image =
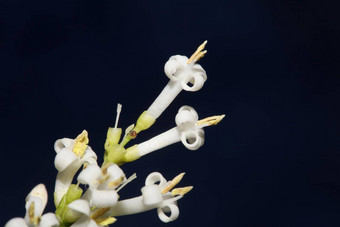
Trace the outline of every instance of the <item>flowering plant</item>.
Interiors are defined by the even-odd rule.
[[[125,163],[134,161],[145,155],[169,145],[181,141],[187,149],[194,150],[200,148],[204,142],[204,127],[216,124],[221,121],[224,115],[210,117],[200,120],[195,109],[189,106],[184,106],[180,108],[175,118],[176,126],[153,138],[127,148],[124,147],[141,132],[152,126],[156,120],[182,90],[191,91],[196,91],[202,88],[207,78],[205,70],[196,62],[205,55],[206,40],[190,58],[178,55],[170,57],[164,68],[165,73],[170,80],[161,93],[146,111],[141,114],[136,123],[127,128],[122,139],[122,129],[117,127],[122,106],[118,103],[115,126],[108,129],[106,138],[104,160],[102,165],[98,166],[96,154],[88,144],[89,140],[86,129],[74,139],[66,138],[57,140],[54,145],[56,155],[54,164],[58,172],[55,185],[54,202],[56,209],[55,213],[43,213],[48,198],[45,186],[40,184],[33,188],[26,198],[26,213],[24,218],[14,218],[8,221],[5,227],[38,226],[43,227],[52,226],[71,227],[83,226],[87,227],[107,226],[115,222],[117,216],[133,214],[156,209],[160,220],[164,222],[169,222],[177,219],[180,213],[176,202],[194,187],[190,186],[175,188],[185,174],[183,172],[170,181],[166,180],[161,173],[155,172],[149,174],[145,181],[145,186],[141,188],[142,195],[131,199],[119,200],[119,191],[129,182],[136,178],[136,173],[127,178],[120,166]],[[72,184],[78,171],[79,173],[76,178],[77,184]],[[88,185],[84,189],[81,185]]]

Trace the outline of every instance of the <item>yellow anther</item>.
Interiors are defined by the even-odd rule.
[[[174,196],[179,195],[183,196],[184,195],[193,189],[193,186],[188,186],[186,187],[180,188],[176,188],[171,191],[172,195]]]
[[[89,143],[88,134],[86,130],[83,130],[83,132],[77,136],[75,140],[74,141],[73,153],[74,153],[79,157],[80,157],[84,154],[87,147],[88,141]]]
[[[107,174],[107,171],[110,166],[114,164],[111,163],[108,163],[104,165],[101,167],[101,170],[103,175]]]
[[[200,59],[204,57],[204,56],[207,52],[207,50],[205,50],[201,52],[197,54],[197,55],[194,60],[194,62],[196,62],[200,60]]]
[[[207,50],[203,51],[205,47],[205,46],[207,43],[207,41],[204,41],[203,44],[200,45],[192,56],[188,59],[187,64],[190,64],[193,60],[194,62],[194,63],[198,61],[201,57],[202,58],[207,51],[205,51]]]
[[[182,173],[178,175],[171,181],[170,182],[168,186],[162,190],[163,195],[165,193],[166,193],[176,186],[181,180],[183,177],[185,173]]]
[[[35,207],[34,202],[31,202],[31,203],[28,210],[29,218],[30,222],[33,223],[34,217],[34,209]]]
[[[92,213],[91,218],[91,219],[95,220],[98,219],[110,209],[109,207],[105,208],[102,208],[97,210]]]
[[[219,116],[214,116],[208,117],[198,121],[197,121],[196,125],[197,124],[199,127],[200,125],[204,127],[218,124],[225,116],[226,115],[217,115]]]
[[[123,182],[125,177],[123,176],[121,176],[121,177],[114,181],[108,183],[108,187],[110,188],[114,188],[118,186]]]
[[[34,214],[35,208],[35,204],[36,203],[32,202],[31,203],[28,210],[28,214],[30,223],[35,224],[33,225],[38,225],[40,221],[40,217],[35,217]]]
[[[100,226],[107,226],[115,222],[116,222],[117,219],[113,217],[109,217],[105,218],[99,218],[95,219],[95,222]]]
[[[108,180],[110,177],[110,175],[105,175],[101,177],[98,181],[99,184],[101,184]]]

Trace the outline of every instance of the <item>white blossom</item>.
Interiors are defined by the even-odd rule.
[[[55,143],[54,148],[57,154],[55,158],[55,166],[58,171],[55,187],[55,201],[56,207],[62,198],[66,193],[73,180],[74,176],[79,169],[84,163],[94,164],[98,163],[96,161],[97,157],[93,150],[92,150],[90,146],[87,146],[87,142],[82,143],[81,138],[83,137],[87,137],[87,132],[84,130],[75,140],[67,138],[57,140]]]
[[[35,226],[40,227],[56,227],[60,225],[54,213],[49,213],[42,215],[44,210],[47,203],[48,197],[46,189],[43,184],[40,184],[35,187],[31,191],[26,198],[26,202],[25,206],[26,210],[25,218],[14,218],[10,220],[6,223],[5,227],[31,227]]]

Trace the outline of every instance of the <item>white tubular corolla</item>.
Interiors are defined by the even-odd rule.
[[[26,227],[30,226],[49,227],[56,227],[60,225],[54,213],[49,213],[42,215],[44,210],[47,203],[48,197],[46,189],[43,184],[40,184],[35,187],[32,190],[28,195],[26,199],[26,203],[25,205],[26,211],[25,218],[14,218],[6,223],[5,227]]]
[[[185,147],[191,150],[196,150],[204,144],[204,131],[201,126],[197,126],[198,119],[198,115],[196,111],[192,107],[188,106],[184,106],[179,109],[175,119],[177,126],[151,139],[140,144],[134,146],[127,149],[127,152],[131,151],[138,152],[139,156],[143,156],[151,152],[162,148],[177,142],[182,141]]]
[[[77,140],[80,136],[87,136],[87,132],[85,131],[78,136],[76,140],[66,138],[57,140],[55,143],[54,148],[57,154],[54,161],[55,166],[58,171],[55,187],[55,205],[57,206],[62,198],[66,193],[72,182],[74,176],[79,169],[84,163],[92,164],[96,164],[97,157],[95,153],[91,148],[81,141]]]
[[[191,91],[191,92],[200,90],[203,86],[207,78],[206,73],[202,66],[195,63],[201,58],[202,58],[207,51],[204,49],[207,42],[206,40],[204,43],[200,45],[194,54],[188,59],[186,56],[176,55],[169,58],[164,67],[164,71],[166,75],[170,80],[168,83],[159,95],[146,111],[145,110],[139,118],[138,118],[136,126],[133,130],[137,133],[144,130],[148,129],[164,111],[182,90]]]
[[[188,59],[187,57],[179,55],[175,55],[170,58],[165,65],[164,70],[166,75],[170,80],[160,94],[147,110],[147,113],[151,115],[156,120],[170,104],[175,98],[182,90],[191,91],[196,91],[200,90],[203,86],[207,78],[206,72],[199,64],[187,63]],[[187,85],[191,83],[191,86]]]
[[[118,195],[115,189],[126,179],[124,174],[122,170],[115,164],[109,166],[102,169],[95,164],[91,164],[85,169],[81,171],[77,179],[79,183],[89,185],[89,189],[88,190],[83,197],[87,199],[91,207],[95,207],[99,208],[110,207],[115,205],[118,199]]]
[[[130,199],[119,201],[116,206],[112,207],[108,213],[113,216],[118,216],[134,214],[144,212],[153,209],[157,208],[157,212],[160,220],[166,223],[177,219],[179,215],[179,210],[176,201],[183,197],[183,195],[178,195],[174,196],[169,190],[177,184],[181,180],[179,179],[175,184],[171,185],[171,181],[166,181],[164,177],[158,172],[153,172],[146,178],[145,185],[141,190],[143,195]],[[172,187],[165,191],[170,184]],[[169,216],[164,213],[170,213]],[[181,173],[181,178],[183,175]]]

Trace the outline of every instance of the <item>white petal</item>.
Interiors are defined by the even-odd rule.
[[[79,218],[76,222],[71,225],[71,227],[89,227],[90,225],[90,220],[91,220],[90,218],[86,216],[83,216]],[[98,225],[94,226],[97,227],[97,226]]]
[[[202,67],[202,66],[198,64],[194,64],[191,70],[191,76],[190,74],[191,79],[190,80],[186,80],[193,86],[188,86],[186,83],[186,86],[183,86],[183,89],[187,91],[195,91],[199,90],[203,87],[204,83],[207,79],[207,76],[205,71]]]
[[[55,142],[54,147],[54,148],[57,153],[61,151],[64,148],[71,149],[74,140],[67,138],[62,138],[64,139],[60,139]]]
[[[118,165],[115,164],[108,167],[107,171],[110,176],[110,181],[114,181],[122,177],[123,176],[125,176],[124,172],[122,170]]]
[[[26,227],[28,226],[23,218],[16,217],[18,218],[14,218],[10,220],[6,223],[4,227]]]
[[[167,223],[173,221],[177,219],[179,215],[179,210],[177,206],[178,205],[172,204],[168,204],[161,208],[159,208],[158,207],[157,212],[160,219],[162,221],[165,223]],[[170,216],[168,216],[164,213],[166,212],[166,213],[170,212]]]
[[[189,71],[185,73],[186,79],[181,81],[182,88],[187,91],[191,91],[191,92],[200,90],[203,86],[205,81],[206,81],[206,76],[205,72],[192,72]],[[191,86],[188,85],[188,81],[191,85]]]
[[[88,147],[87,145],[87,147],[84,154],[81,159],[82,163],[87,162],[90,164],[97,164],[96,159],[97,161],[97,157],[96,154],[89,145]]]
[[[165,178],[163,177],[161,173],[157,172],[152,172],[154,173],[149,174],[145,181],[145,184],[146,186],[156,184],[158,182],[159,182],[159,186],[161,187],[167,184],[167,182]]]
[[[40,227],[57,227],[59,226],[59,222],[56,217],[54,213],[48,213],[44,214],[41,218],[40,225]]]
[[[36,217],[40,217],[42,214],[44,210],[46,204],[44,204],[42,200],[40,198],[36,197],[30,197],[30,199],[26,202],[25,206],[26,210],[25,220],[28,221],[29,219],[29,209],[32,203],[34,203],[34,216]]]
[[[141,189],[143,198],[144,204],[148,206],[149,205],[155,205],[160,204],[163,200],[162,194],[159,186],[157,185],[147,185],[149,186],[145,186]]]
[[[96,184],[98,179],[101,177],[102,173],[100,167],[94,164],[87,166],[87,168],[81,171],[77,179],[80,183],[84,184],[88,184],[88,185],[92,186]]]
[[[48,197],[47,191],[45,186],[44,184],[40,184],[36,186],[31,190],[31,191],[26,198],[26,201],[28,201],[33,197],[39,198],[42,202],[43,208],[44,209],[47,203]]]
[[[201,147],[204,143],[204,130],[202,129],[198,129],[194,130],[188,130],[183,132],[181,136],[181,140],[185,147],[190,150],[196,150]]]
[[[179,74],[188,66],[186,63],[188,59],[187,57],[179,55],[177,55],[170,57],[170,58],[166,63],[164,67],[164,71],[168,78],[173,81],[177,81],[181,75]]]
[[[118,195],[116,191],[114,190],[99,190],[93,189],[95,190],[91,190],[91,194],[90,203],[91,207],[97,207],[99,208],[110,207],[114,206],[117,202],[118,198]]]
[[[62,148],[57,154],[55,158],[54,164],[55,164],[56,169],[60,172],[64,171],[68,166],[76,160],[79,158],[71,151],[65,148]]]
[[[198,115],[194,108],[190,106],[186,105],[184,105],[179,109],[177,115],[176,113],[175,121],[177,126],[181,126],[181,128],[187,129],[194,126],[198,120]]]
[[[68,205],[69,208],[74,211],[80,213],[78,214],[83,214],[87,216],[91,215],[90,214],[90,207],[88,201],[81,199],[77,199],[79,200],[76,200],[72,202]]]
[[[95,221],[91,220],[90,219],[87,225],[87,227],[99,227],[99,225],[97,225]]]

